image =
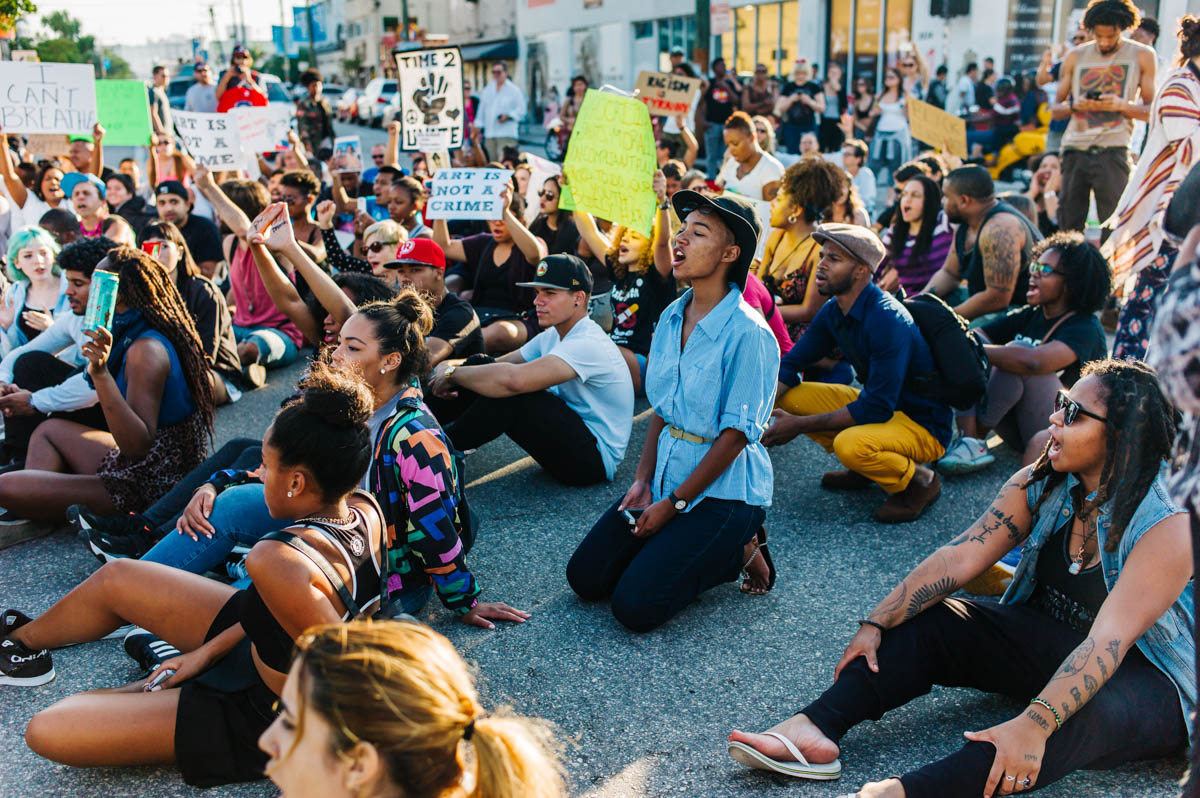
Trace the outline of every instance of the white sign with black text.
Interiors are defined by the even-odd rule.
[[[26,61],[21,62],[3,61],[0,65],[0,128],[7,132],[80,135],[90,135],[97,118],[93,67],[89,64],[73,64]]]
[[[226,170],[242,168],[246,160],[239,134],[237,117],[228,113],[212,113],[188,112],[176,110],[173,114],[176,129],[186,148],[197,164],[205,166],[212,170]]]
[[[458,47],[401,52],[395,54],[399,80],[401,135],[401,150],[420,152],[457,149],[463,147],[465,116],[463,105],[462,59]]]
[[[438,171],[433,176],[430,194],[424,214],[425,219],[468,220],[496,220],[503,218],[502,190],[513,174],[512,170],[500,169],[460,169],[446,168]]]

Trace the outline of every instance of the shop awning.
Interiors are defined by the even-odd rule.
[[[463,60],[467,62],[486,60],[513,60],[518,58],[518,44],[516,39],[508,39],[492,42],[461,46],[460,50]]]

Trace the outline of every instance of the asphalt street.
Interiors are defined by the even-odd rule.
[[[730,728],[762,730],[801,708],[829,684],[836,661],[861,619],[921,557],[971,523],[1018,462],[1006,453],[985,473],[946,481],[942,498],[918,523],[895,526],[878,525],[871,514],[883,493],[834,494],[819,488],[820,474],[838,464],[805,438],[773,451],[776,491],[766,522],[779,575],[775,590],[763,598],[742,595],[734,582],[710,591],[677,618],[650,634],[632,635],[613,619],[606,605],[579,602],[564,580],[566,562],[596,516],[627,489],[646,431],[646,404],[642,400],[627,455],[613,484],[581,489],[560,487],[506,439],[486,445],[468,458],[469,496],[484,525],[468,561],[483,587],[483,599],[504,601],[533,613],[529,622],[490,632],[461,625],[434,600],[420,618],[450,638],[478,671],[485,704],[547,718],[557,725],[573,793],[588,798],[638,796],[836,796],[854,791],[862,782],[897,775],[951,753],[962,744],[962,731],[983,729],[1009,718],[1021,708],[1013,702],[962,689],[939,689],[877,722],[861,724],[843,740],[841,781],[801,783],[746,770],[729,759],[724,744]],[[267,782],[198,791],[185,786],[174,769],[83,770],[53,764],[28,751],[21,735],[32,714],[76,692],[125,683],[140,675],[117,641],[102,641],[55,652],[56,680],[37,688],[0,687],[0,798],[43,796],[267,796],[275,793]],[[0,604],[39,614],[98,567],[79,538],[63,532],[0,552]],[[1078,773],[1039,793],[1049,796],[1171,797],[1185,763],[1182,757],[1107,771]],[[302,369],[299,365],[271,374],[269,386],[218,412],[217,444],[236,436],[259,437]],[[364,146],[381,133],[364,130]]]

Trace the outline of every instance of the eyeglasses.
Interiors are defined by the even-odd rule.
[[[1081,414],[1102,422],[1107,422],[1107,418],[1084,409],[1081,405],[1070,398],[1066,390],[1060,390],[1056,396],[1055,411],[1063,413],[1063,426],[1070,426]]]
[[[1047,263],[1037,262],[1029,265],[1030,274],[1036,274],[1040,276],[1046,276],[1053,274],[1061,276],[1065,276],[1065,272],[1056,269]]]

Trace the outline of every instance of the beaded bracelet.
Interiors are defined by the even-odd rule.
[[[1043,706],[1051,712],[1055,718],[1057,726],[1056,730],[1061,729],[1063,721],[1059,712],[1055,709],[1051,703],[1039,697],[1030,700],[1030,704],[1037,704]]]
[[[881,624],[875,621],[867,619],[863,619],[856,622],[861,625],[868,625],[872,626],[876,628],[882,633],[888,630]]]

